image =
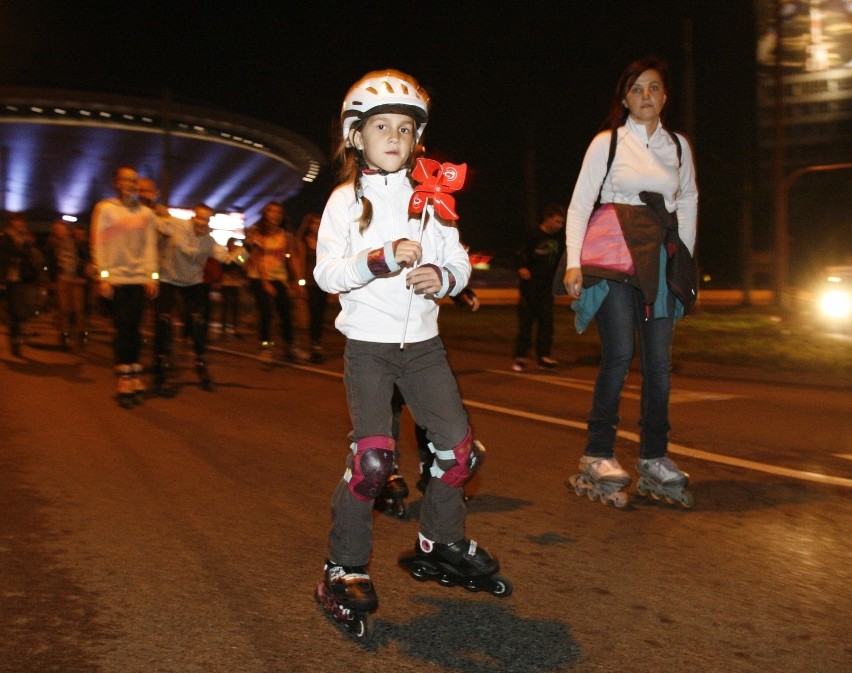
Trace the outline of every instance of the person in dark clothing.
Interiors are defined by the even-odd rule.
[[[316,265],[316,258],[317,236],[321,219],[319,214],[311,212],[303,217],[300,227],[296,235],[296,239],[300,252],[307,291],[309,322],[309,332],[311,344],[310,363],[319,364],[324,363],[323,346],[323,335],[325,315],[328,302],[328,294],[319,287],[313,275],[313,271]]]
[[[5,295],[8,306],[10,349],[14,356],[20,357],[20,348],[23,342],[22,327],[26,320],[34,314],[34,297],[39,275],[38,251],[31,233],[28,229],[25,217],[22,213],[11,212],[7,214],[7,226],[0,234],[0,282],[5,288]]]
[[[241,292],[246,282],[245,270],[243,264],[236,260],[231,263],[221,263],[221,278],[218,285],[221,295],[221,338],[228,338],[243,339],[240,330],[240,314]],[[232,253],[243,246],[233,237],[228,239],[226,246],[227,250]]]
[[[519,278],[518,329],[512,367],[513,371],[522,372],[528,367],[528,353],[533,344],[532,333],[536,328],[535,347],[538,364],[545,369],[554,369],[558,363],[551,356],[554,325],[554,303],[552,288],[554,274],[565,245],[565,237],[562,233],[566,219],[566,209],[560,204],[551,204],[545,208],[541,222],[536,228],[529,231],[522,246],[517,253],[517,267]]]

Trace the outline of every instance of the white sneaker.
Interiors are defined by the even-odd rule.
[[[527,366],[527,362],[526,358],[519,357],[514,359],[511,367],[512,371],[518,372],[522,372],[526,370]]]

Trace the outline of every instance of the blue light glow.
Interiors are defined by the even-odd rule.
[[[23,91],[31,98],[16,97],[0,88],[0,209],[30,212],[31,216],[49,221],[60,214],[86,219],[95,202],[113,195],[112,174],[118,165],[132,165],[141,176],[153,178],[168,195],[170,205],[190,207],[201,201],[218,211],[240,211],[251,222],[268,200],[287,201],[304,187],[303,176],[314,172],[323,158],[310,144],[287,131],[258,122],[255,132],[228,118],[228,113],[206,110],[203,123],[187,113],[182,120],[175,119],[166,143],[161,128],[159,102],[136,99],[111,108],[112,100],[81,103],[79,99],[46,101],[48,92]],[[222,121],[211,121],[219,113]],[[278,141],[279,152],[271,148]],[[200,108],[190,110],[198,116]]]

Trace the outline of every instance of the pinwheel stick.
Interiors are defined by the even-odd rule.
[[[406,313],[400,344],[400,349],[404,349],[409,317],[413,299],[414,287],[412,283],[409,288],[409,295]],[[426,213],[429,199],[428,198],[421,213],[419,238],[418,243],[422,245],[422,241],[425,224]],[[413,268],[419,267],[419,261],[418,263]]]
[[[421,212],[419,242],[421,246],[424,232],[427,206],[431,200],[433,210],[432,215],[434,219],[436,210],[439,217],[455,222],[458,218],[454,210],[455,202],[450,193],[458,190],[463,185],[467,168],[466,164],[456,165],[448,163],[443,164],[420,156],[411,175],[414,182],[419,183],[414,189],[409,205],[410,212]],[[406,335],[414,291],[413,283],[409,288],[409,300],[399,349],[404,349]],[[419,266],[419,262],[413,268]]]

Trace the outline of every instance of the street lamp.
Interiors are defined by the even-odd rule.
[[[775,206],[775,223],[776,257],[775,272],[776,303],[783,308],[789,308],[786,292],[789,276],[789,192],[794,182],[803,175],[809,173],[848,169],[852,167],[852,162],[809,166],[796,169],[782,179],[778,184],[777,199]]]

